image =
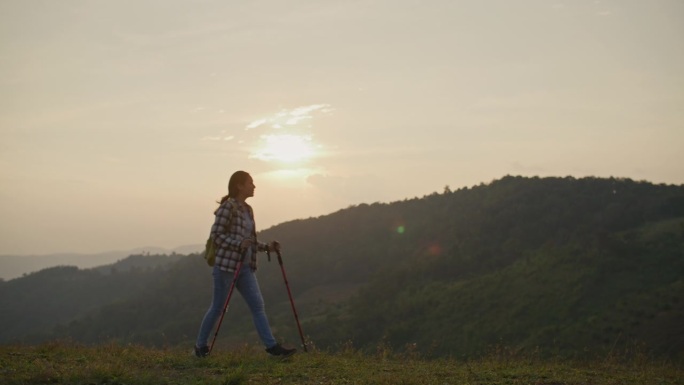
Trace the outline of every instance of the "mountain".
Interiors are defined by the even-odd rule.
[[[616,178],[529,178],[508,176],[490,183],[387,204],[362,204],[324,216],[280,224],[259,233],[260,240],[278,239],[283,245],[284,265],[305,334],[320,348],[333,349],[351,345],[366,351],[385,346],[436,356],[474,356],[500,347],[542,354],[556,353],[580,358],[626,350],[684,359],[684,186],[661,185]],[[0,318],[0,330],[16,330],[0,336],[0,342],[17,341],[36,342],[54,338],[69,338],[88,343],[113,340],[153,345],[191,345],[211,296],[211,272],[199,254],[184,256],[162,268],[137,269],[108,275],[103,271],[51,270],[0,284],[0,306],[15,316]],[[275,334],[296,345],[298,337],[279,264],[260,258],[259,279]],[[232,301],[218,343],[226,345],[257,341],[249,315],[241,299]],[[100,303],[66,316],[72,293],[64,289],[79,278],[82,291],[102,291]],[[47,311],[64,313],[62,317],[19,333],[12,325],[53,316]],[[62,303],[58,309],[33,309],[29,316],[16,309],[42,301]],[[105,293],[108,285],[124,284],[115,295]],[[90,303],[88,297],[74,302]]]
[[[180,255],[133,255],[112,264],[90,269],[80,269],[74,266],[60,266],[48,268],[10,281],[0,283],[0,308],[3,309],[0,324],[0,341],[16,341],[16,337],[38,333],[38,338],[44,338],[55,325],[65,324],[99,312],[103,304],[124,302],[144,291],[161,278],[166,276],[171,265],[180,259]]]
[[[69,253],[61,253],[42,255],[0,255],[0,279],[9,280],[34,272],[51,267],[62,266],[74,266],[82,269],[86,269],[114,263],[131,255],[140,255],[144,254],[163,255],[176,253],[185,255],[203,250],[203,244],[182,246],[171,250],[157,247],[146,247],[123,251],[113,251],[91,254]]]

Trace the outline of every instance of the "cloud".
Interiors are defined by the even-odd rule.
[[[284,109],[270,116],[267,116],[253,121],[248,124],[245,129],[249,130],[269,125],[271,128],[280,129],[286,126],[296,126],[301,122],[305,120],[312,120],[314,117],[314,113],[323,114],[330,114],[335,110],[328,104],[313,104],[306,106],[302,106],[290,109]]]
[[[234,139],[235,137],[231,135],[232,136],[224,136],[218,135],[220,136],[206,136],[200,139],[203,141],[230,141]]]
[[[294,109],[289,112],[289,115],[294,116],[302,116],[307,115],[312,112],[318,110],[324,109],[329,111],[331,110],[329,105],[327,104],[317,104],[313,105],[300,107]]]
[[[248,124],[245,129],[247,130],[257,128],[267,123],[268,121],[268,119],[264,119],[259,119]]]

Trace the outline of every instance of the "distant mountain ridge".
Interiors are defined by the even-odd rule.
[[[97,253],[59,253],[40,255],[0,255],[0,279],[9,280],[17,278],[30,273],[57,266],[74,266],[82,269],[86,269],[111,264],[123,259],[131,255],[142,255],[146,254],[155,255],[181,254],[185,255],[198,252],[203,249],[203,244],[182,246],[172,249],[168,249],[157,247],[142,247],[129,250],[112,251]]]

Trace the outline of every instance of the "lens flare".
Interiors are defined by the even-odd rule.
[[[429,246],[427,251],[428,253],[429,254],[433,256],[437,256],[442,254],[442,248],[439,244],[435,243]]]

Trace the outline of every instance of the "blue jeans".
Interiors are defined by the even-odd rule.
[[[268,348],[275,346],[277,343],[272,333],[265,311],[264,301],[255,274],[247,263],[243,264],[238,277],[235,288],[239,291],[247,304],[252,314],[254,324],[259,335],[264,345]],[[228,272],[221,270],[216,266],[214,266],[212,275],[214,284],[212,303],[204,317],[200,329],[196,344],[197,347],[204,347],[208,346],[208,339],[210,334],[221,315],[234,274],[233,272]],[[232,301],[234,297],[234,292],[231,300]]]

